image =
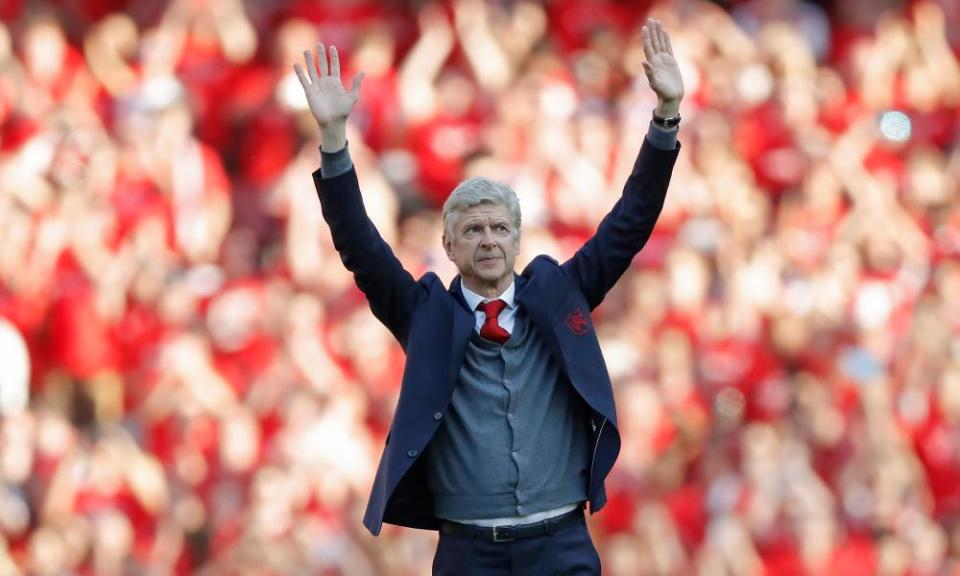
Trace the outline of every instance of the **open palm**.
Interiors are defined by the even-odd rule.
[[[318,43],[316,55],[308,50],[304,52],[306,71],[297,63],[294,68],[303,88],[311,112],[321,128],[340,123],[344,123],[357,102],[364,74],[355,75],[349,91],[345,90],[341,80],[339,55],[335,46],[329,46],[329,67],[328,63],[328,55],[322,43]]]
[[[651,88],[662,101],[678,101],[682,99],[684,94],[684,88],[681,73],[673,54],[669,36],[659,21],[652,19],[642,28],[642,37],[645,60],[643,67]]]

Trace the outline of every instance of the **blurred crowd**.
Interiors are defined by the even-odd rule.
[[[456,271],[441,251],[439,206],[458,180],[480,173],[508,182],[520,195],[524,218],[521,265],[540,252],[565,259],[586,239],[617,197],[644,135],[655,101],[642,72],[641,21],[653,14],[669,29],[687,86],[680,136],[683,148],[660,221],[649,244],[594,316],[618,401],[624,447],[607,484],[610,503],[588,521],[607,574],[614,576],[864,574],[914,576],[960,574],[960,69],[960,5],[951,0],[734,1],[550,0],[541,1],[211,0],[18,1],[0,5],[0,575],[339,574],[428,574],[437,535],[389,526],[374,540],[360,522],[398,392],[403,352],[369,311],[333,248],[309,176],[319,166],[318,135],[291,67],[319,40],[341,49],[346,84],[360,70],[367,76],[348,134],[369,213],[414,277],[433,269],[448,281]]]

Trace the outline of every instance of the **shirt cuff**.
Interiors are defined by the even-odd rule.
[[[335,152],[330,153],[324,152],[321,148],[321,171],[323,180],[336,177],[346,173],[352,169],[353,165],[348,149],[349,143],[343,148]]]
[[[660,150],[671,151],[676,148],[678,131],[678,127],[670,128],[665,128],[658,126],[651,121],[648,128],[647,138],[652,145]]]

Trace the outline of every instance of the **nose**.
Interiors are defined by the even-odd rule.
[[[489,226],[483,227],[483,232],[482,236],[480,240],[481,245],[491,247],[495,245],[494,237],[492,231],[492,230]]]

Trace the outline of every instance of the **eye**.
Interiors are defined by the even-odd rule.
[[[496,228],[499,232],[506,232],[508,231],[508,227],[507,226],[503,224],[499,224]]]

